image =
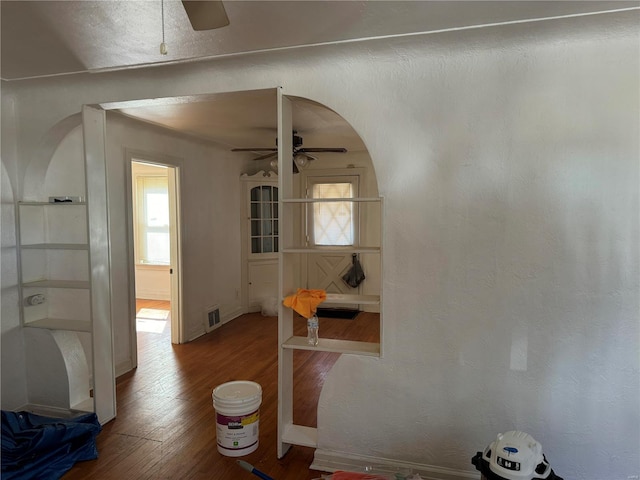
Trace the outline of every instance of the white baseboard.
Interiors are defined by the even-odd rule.
[[[124,374],[129,372],[130,371],[134,368],[132,364],[131,359],[128,359],[115,365],[115,377],[117,378]]]
[[[230,312],[228,312],[222,317],[221,322],[223,324],[240,316],[246,313],[247,313],[245,309],[241,307],[239,307],[234,310]]]
[[[356,472],[364,472],[368,469],[373,469],[373,473],[394,474],[402,469],[409,470],[420,475],[423,480],[480,480],[480,472],[457,470],[429,465],[405,462],[379,457],[374,457],[326,450],[316,449],[313,462],[309,469],[327,472],[334,472],[338,470]]]
[[[146,290],[142,289],[140,290],[136,290],[136,297],[140,299],[152,300],[167,301],[171,300],[171,292],[152,290]]]
[[[215,328],[211,330],[211,332],[220,327],[226,323],[246,313],[246,309],[239,307],[230,312],[226,312],[223,316],[221,313],[221,320],[219,324]],[[201,331],[195,332],[191,332],[188,336],[186,342],[190,342],[210,332],[206,332],[203,323]]]

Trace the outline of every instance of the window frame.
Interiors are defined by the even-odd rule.
[[[346,175],[345,170],[309,171],[305,172],[304,185],[305,197],[311,200],[313,185],[319,184],[340,183],[350,183],[352,186],[352,198],[358,198],[362,181],[362,169],[356,169],[349,169]],[[343,249],[347,250],[356,247],[360,246],[360,215],[359,202],[349,202],[352,206],[353,245],[319,245],[315,243],[314,232],[314,208],[319,202],[309,202],[307,208],[305,209],[303,223],[305,242],[308,248],[327,249]]]
[[[161,262],[150,262],[144,261],[140,256],[145,256],[148,250],[145,239],[147,231],[158,231],[167,235],[170,243],[171,227],[170,222],[166,226],[166,233],[162,227],[148,228],[144,221],[144,213],[146,204],[145,197],[144,188],[141,188],[140,183],[149,178],[160,178],[166,180],[167,184],[166,195],[167,193],[167,209],[170,208],[168,202],[169,191],[168,176],[149,173],[139,173],[134,176],[134,187],[135,203],[136,207],[133,211],[133,220],[136,226],[134,230],[134,239],[136,246],[134,250],[135,256],[134,260],[136,265],[141,266],[154,266],[165,267],[171,265],[170,251],[167,263]]]

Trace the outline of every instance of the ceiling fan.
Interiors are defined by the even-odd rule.
[[[230,24],[222,1],[206,0],[208,1],[196,0],[182,0],[183,5],[192,26],[193,30],[198,31],[209,30],[219,28]]]
[[[229,25],[229,21],[222,1],[216,0],[182,0],[182,4],[194,31],[202,31],[215,29]],[[165,27],[164,4],[165,0],[161,0],[162,34],[162,41],[160,45],[160,52],[163,56],[168,54],[167,44],[165,42]]]
[[[347,153],[347,149],[342,147],[303,147],[303,138],[297,135],[297,131],[294,129],[292,137],[293,152],[292,153],[293,173],[299,173],[299,169],[305,166],[309,162],[318,158],[309,153]],[[253,160],[263,160],[277,157],[278,153],[277,142],[276,138],[276,147],[235,148],[230,151],[237,152],[244,152],[248,151],[257,152],[271,152],[266,154],[258,156]]]

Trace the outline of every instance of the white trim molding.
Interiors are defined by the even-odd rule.
[[[399,461],[380,457],[376,457],[326,450],[316,449],[310,469],[326,472],[334,472],[339,470],[346,471],[362,472],[373,468],[375,473],[388,474],[394,474],[402,469],[411,470],[414,474],[418,473],[423,480],[480,480],[479,472],[452,469],[423,464]]]

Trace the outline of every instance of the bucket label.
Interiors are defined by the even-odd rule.
[[[259,410],[249,414],[240,416],[229,416],[218,413],[216,415],[216,424],[217,440],[218,446],[224,449],[240,451],[249,448],[258,443],[259,421]]]

